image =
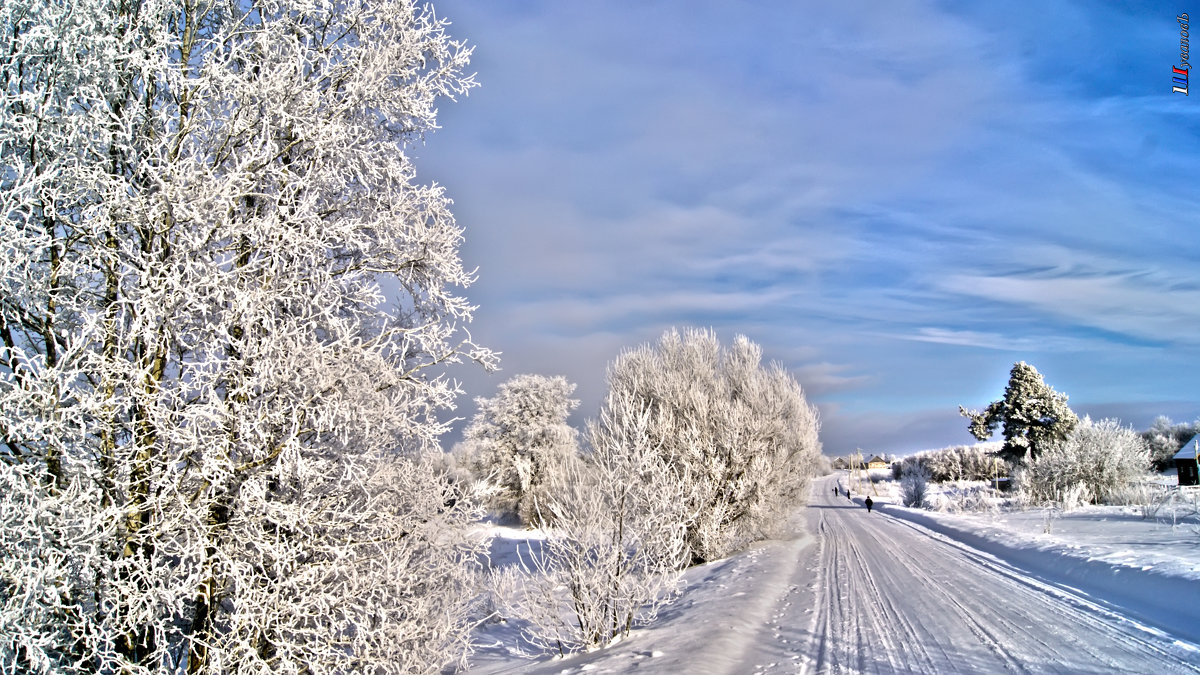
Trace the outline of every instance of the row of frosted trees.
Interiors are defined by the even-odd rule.
[[[743,336],[724,348],[712,331],[669,331],[655,344],[625,351],[608,367],[608,392],[597,419],[589,422],[581,440],[567,424],[573,386],[560,377],[518,376],[502,385],[496,397],[479,400],[479,413],[467,430],[461,455],[476,477],[502,488],[494,505],[513,512],[527,524],[545,527],[547,536],[537,550],[529,550],[523,565],[500,576],[497,590],[507,613],[525,620],[530,642],[561,651],[600,646],[629,631],[635,623],[649,620],[672,596],[680,572],[687,566],[721,558],[778,529],[800,503],[820,457],[817,414],[794,379],[777,364],[763,364],[761,349]]]

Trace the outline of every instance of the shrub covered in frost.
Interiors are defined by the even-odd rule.
[[[908,469],[916,465],[922,466],[929,475],[929,480],[940,483],[955,481],[970,481],[991,480],[995,477],[1005,477],[1011,474],[1012,467],[1009,463],[995,454],[990,447],[996,444],[979,444],[973,445],[955,446],[919,453],[892,464],[893,478],[899,480]]]
[[[1120,496],[1132,484],[1145,479],[1150,468],[1149,451],[1145,441],[1131,428],[1121,427],[1117,420],[1107,419],[1095,422],[1086,416],[1067,439],[1052,445],[1030,463],[1020,475],[1021,488],[1033,503],[1059,503],[1065,507],[1088,503],[1104,502]]]
[[[551,477],[551,490],[543,508],[549,511],[546,540],[525,550],[522,565],[495,576],[495,592],[505,613],[524,620],[526,638],[533,644],[562,653],[604,645],[639,624],[652,620],[661,606],[673,598],[679,576],[688,558],[684,535],[690,522],[686,499],[686,484],[674,467],[662,461],[657,443],[650,436],[651,415],[646,403],[617,392],[609,396],[599,421],[589,426],[590,453],[585,458],[561,463]]]
[[[908,507],[920,507],[924,506],[927,490],[927,485],[930,477],[927,469],[919,464],[915,463],[908,466],[903,472],[900,480],[902,504]]]
[[[1190,423],[1173,424],[1170,419],[1164,416],[1158,416],[1149,429],[1141,433],[1142,438],[1148,442],[1152,462],[1156,471],[1163,471],[1174,467],[1173,456],[1200,431],[1200,419]]]
[[[779,364],[763,365],[761,348],[742,335],[724,349],[713,332],[698,330],[665,332],[658,343],[626,351],[610,366],[608,377],[612,400],[634,399],[643,403],[649,416],[646,429],[656,453],[686,484],[685,504],[691,515],[687,531],[687,542],[693,564],[721,558],[779,526],[791,509],[804,502],[806,489],[820,453],[818,413],[806,400],[799,384]],[[607,413],[616,416],[627,414],[619,409]]]

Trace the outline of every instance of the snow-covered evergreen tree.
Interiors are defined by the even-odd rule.
[[[578,452],[577,433],[566,423],[570,413],[580,402],[569,398],[576,386],[562,377],[527,374],[516,376],[501,384],[496,397],[475,399],[479,410],[463,434],[472,455],[470,462],[476,476],[497,484],[503,491],[496,496],[500,506],[517,514],[525,524],[541,523],[539,505],[544,506],[547,497],[546,486],[550,475]]]
[[[462,235],[441,188],[417,183],[408,150],[435,126],[435,101],[467,92],[469,49],[450,39],[431,8],[408,0],[349,1],[167,0],[14,0],[0,6],[0,457],[0,661],[21,672],[377,672],[433,668],[463,653],[467,626],[461,603],[470,582],[462,527],[470,507],[418,455],[435,448],[445,427],[435,415],[458,394],[440,367],[465,355],[490,366],[494,358],[461,331],[474,309],[454,290],[473,282],[457,256]]]
[[[721,558],[777,527],[793,507],[804,502],[805,492],[820,452],[818,411],[807,403],[799,383],[778,364],[762,365],[760,347],[741,335],[725,350],[713,332],[700,330],[665,332],[656,346],[644,346],[622,353],[608,370],[609,386],[615,401],[627,397],[646,403],[651,416],[648,431],[660,455],[688,484],[687,506],[693,515],[688,528],[688,543],[694,563]]]
[[[969,431],[979,440],[987,440],[999,425],[1003,427],[1004,444],[999,452],[1000,456],[1013,463],[1023,462],[1027,456],[1032,460],[1049,444],[1066,439],[1079,421],[1067,404],[1067,396],[1056,391],[1045,383],[1040,373],[1030,364],[1019,362],[1013,365],[1003,399],[991,403],[982,411],[968,410],[960,406],[960,414],[970,419]]]

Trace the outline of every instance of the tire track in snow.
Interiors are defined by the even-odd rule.
[[[862,551],[856,549],[856,555],[862,562],[860,568],[863,573],[861,579],[870,587],[873,604],[880,608],[878,623],[880,634],[886,634],[888,629],[901,632],[891,641],[881,640],[881,644],[887,652],[890,664],[897,672],[924,671],[934,668],[936,664],[925,642],[921,639],[922,631],[917,628],[916,618],[904,611],[893,594],[885,592],[884,588],[895,587],[896,583],[892,570],[887,570],[889,583],[880,584],[879,576],[870,574],[868,570],[868,562]]]
[[[1164,648],[1162,643],[1152,638],[1154,634],[1135,622],[1131,621],[1114,611],[1078,594],[1031,577],[1001,560],[937,533],[933,533],[906,520],[892,519],[895,523],[911,528],[922,535],[934,539],[995,577],[998,582],[1009,585],[1013,593],[1028,591],[1065,604],[1072,619],[1097,632],[1108,633],[1116,632],[1121,641],[1152,654],[1168,659],[1180,657],[1180,650]],[[1042,629],[1028,633],[1030,638],[1049,649],[1058,646],[1043,638],[1046,626]],[[1086,650],[1095,658],[1102,661],[1106,658],[1103,653],[1090,649],[1088,643],[1080,643],[1080,648]],[[1187,672],[1200,672],[1200,666],[1185,662]],[[1112,662],[1114,668],[1119,664]]]
[[[885,572],[900,566],[908,577],[919,581],[922,589],[931,596],[925,602],[933,607],[943,607],[953,611],[959,622],[1002,662],[1006,670],[1013,672],[1025,672],[1024,667],[1005,647],[1002,639],[987,624],[976,617],[976,610],[966,605],[959,599],[962,589],[948,589],[933,572],[933,568],[944,569],[937,558],[929,556],[927,548],[916,546],[905,547],[897,544],[892,538],[881,536],[877,530],[865,533],[875,549],[888,556],[896,565],[882,567]],[[897,616],[905,616],[909,610],[893,596],[889,596],[889,602]],[[904,579],[898,574],[892,574],[893,587],[902,587]],[[915,644],[924,644],[916,632],[910,631]],[[943,657],[948,655],[942,648]],[[936,664],[927,664],[930,668]]]
[[[855,622],[853,651],[857,658],[848,653],[829,660],[828,672],[874,672],[887,673],[932,672],[943,670],[951,655],[938,642],[930,643],[927,639],[928,628],[904,606],[905,597],[893,590],[912,586],[911,579],[917,579],[937,588],[910,553],[869,531],[860,538],[834,534],[828,519],[822,516],[827,541],[831,541],[834,554],[823,558],[823,568],[844,571],[847,590],[845,597],[854,602],[842,603],[841,612],[845,612],[844,606],[853,606],[851,616],[864,618]],[[969,613],[962,612],[968,626],[1002,661],[1007,670],[1022,672],[1019,665],[985,629],[971,624]],[[882,555],[888,555],[897,564],[882,566],[874,563]],[[830,638],[831,631],[823,637],[823,642],[836,644],[838,640]],[[840,642],[847,648],[852,641],[843,638]],[[818,659],[818,669],[825,672],[821,667],[823,661]]]
[[[1170,638],[1139,630],[1137,624],[1083,597],[1030,578],[1000,560],[881,512],[869,514],[855,502],[830,496],[833,483],[826,479],[815,484],[809,514],[810,529],[818,538],[815,608],[805,617],[798,608],[776,612],[776,623],[804,621],[808,631],[807,654],[791,663],[797,672],[841,673],[978,672],[1111,672],[1200,673],[1200,667],[1192,663],[1200,654],[1173,644]]]

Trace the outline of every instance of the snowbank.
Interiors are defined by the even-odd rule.
[[[805,530],[803,517],[795,518],[794,533],[787,538],[760,542],[734,557],[691,568],[684,574],[685,593],[672,605],[663,610],[654,625],[634,630],[628,638],[599,651],[535,660],[520,657],[513,628],[495,624],[480,636],[485,645],[471,660],[470,673],[522,673],[539,674],[653,672],[659,673],[688,672],[703,663],[705,673],[736,673],[744,666],[756,634],[771,624],[772,612],[789,592],[811,590],[810,565],[804,562],[815,550],[815,538]],[[525,533],[498,527],[492,533],[504,538],[494,549],[499,560],[512,560],[506,552]]]

